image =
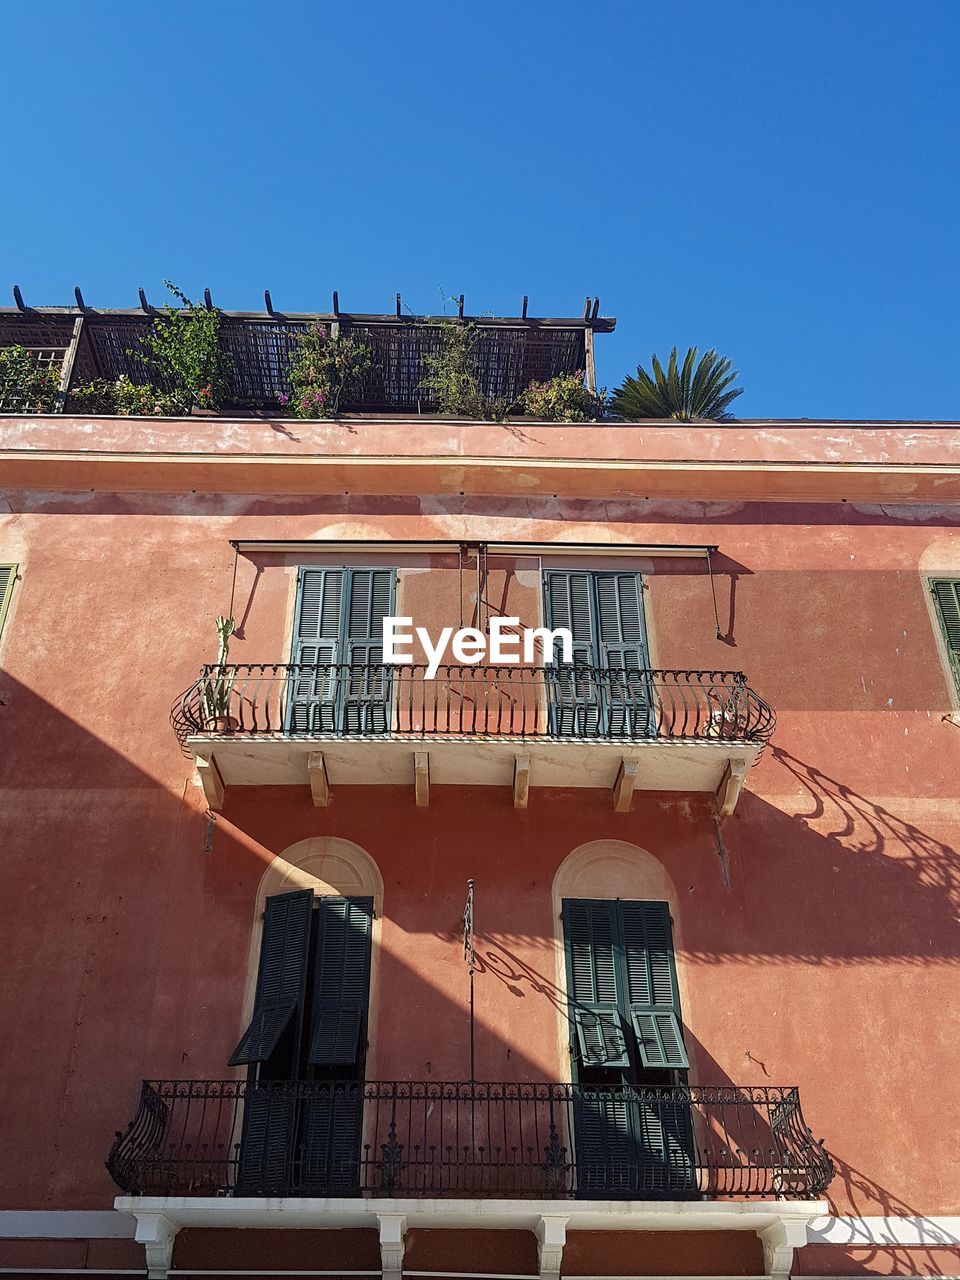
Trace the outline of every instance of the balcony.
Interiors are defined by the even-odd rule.
[[[290,391],[289,365],[300,335],[312,327],[354,338],[370,350],[370,366],[342,410],[353,413],[436,413],[435,393],[425,384],[426,360],[440,350],[442,331],[452,316],[415,316],[402,311],[398,294],[394,314],[349,313],[341,310],[335,293],[332,312],[291,313],[277,310],[266,293],[264,312],[219,311],[219,342],[227,360],[227,383],[221,407],[222,412],[282,414],[283,398]],[[27,349],[42,367],[54,370],[61,389],[52,410],[60,414],[70,406],[70,391],[97,378],[111,383],[124,376],[139,384],[147,382],[143,343],[158,312],[141,291],[138,309],[106,309],[87,306],[77,290],[77,306],[29,306],[15,287],[15,307],[0,307],[0,347],[18,345]],[[565,318],[528,317],[525,299],[521,314],[513,317],[465,316],[461,302],[458,318],[474,326],[479,337],[476,377],[484,399],[502,398],[513,406],[529,383],[586,370],[592,377],[594,336],[613,331],[617,320],[599,315],[599,299],[588,300],[582,315]],[[0,385],[0,412],[35,412],[18,387]]]
[[[143,1081],[137,1114],[113,1144],[106,1166],[121,1191],[136,1197],[224,1197],[491,1198],[547,1200],[700,1200],[704,1198],[812,1200],[824,1192],[834,1174],[833,1163],[804,1121],[796,1088],[738,1086],[653,1088],[583,1085],[408,1082],[261,1082],[233,1081]]]
[[[312,785],[315,802],[323,805],[336,784],[415,784],[417,804],[428,803],[430,783],[513,786],[515,805],[525,807],[530,786],[608,788],[617,809],[629,808],[633,789],[715,793],[721,814],[732,812],[747,772],[773,732],[775,715],[739,673],[726,671],[624,670],[578,666],[443,666],[428,680],[425,666],[270,664],[209,666],[173,708],[172,723],[184,750],[197,759],[211,807],[219,808],[228,785]]]

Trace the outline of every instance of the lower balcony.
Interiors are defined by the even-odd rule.
[[[426,667],[354,664],[253,664],[208,667],[174,707],[172,722],[184,749],[198,760],[211,808],[220,808],[226,786],[311,784],[316,804],[326,804],[330,788],[340,784],[414,784],[418,804],[428,804],[430,783],[512,786],[516,806],[525,807],[531,786],[608,788],[618,809],[629,808],[633,790],[715,793],[721,814],[732,812],[747,772],[762,751],[776,724],[773,712],[737,672],[649,669],[633,670],[579,666],[444,666],[429,679]]]
[[[678,1201],[710,1198],[811,1200],[823,1193],[834,1175],[832,1161],[804,1122],[795,1087],[695,1087],[651,1088],[550,1084],[363,1082],[256,1082],[234,1081],[144,1081],[135,1118],[117,1137],[106,1164],[120,1190],[134,1197],[279,1197],[400,1199],[475,1198],[547,1201]]]

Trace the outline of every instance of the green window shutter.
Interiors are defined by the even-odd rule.
[[[308,1061],[315,1065],[353,1065],[360,1058],[368,1008],[373,902],[368,898],[321,898],[318,909],[318,932],[313,987],[313,1007]]]
[[[597,595],[598,629],[600,644],[610,657],[610,665],[627,668],[646,666],[646,651],[641,576],[633,573],[599,573],[595,576]]]
[[[350,571],[344,633],[345,661],[351,667],[347,680],[344,703],[343,730],[348,733],[385,733],[389,728],[389,683],[383,663],[382,623],[384,618],[392,612],[396,572],[393,568]]]
[[[608,730],[614,736],[647,734],[651,726],[651,697],[648,677],[639,674],[648,666],[643,609],[641,576],[633,573],[598,573],[595,577],[600,651],[604,666],[611,672],[605,684],[608,704]]]
[[[363,1085],[347,1083],[319,1083],[304,1101],[302,1170],[303,1184],[300,1194],[346,1196],[359,1192],[361,1142],[363,1115]]]
[[[292,662],[314,669],[301,670],[293,676],[287,725],[291,733],[335,732],[339,683],[335,667],[341,660],[341,617],[344,593],[344,571],[339,569],[320,569],[302,568],[299,573]]]
[[[620,903],[630,1013],[643,1067],[684,1069],[689,1066],[682,1035],[678,989],[668,903],[628,901]]]
[[[2,636],[3,628],[17,574],[18,565],[13,564],[0,565],[0,636]]]
[[[600,688],[592,670],[599,665],[595,624],[591,575],[585,572],[547,571],[544,580],[545,610],[548,628],[567,628],[572,634],[573,671],[561,664],[561,647],[555,645],[554,664],[548,671],[553,732],[562,736],[596,736],[600,722]]]
[[[229,1060],[230,1066],[265,1062],[271,1056],[281,1036],[293,1018],[301,1016],[307,975],[313,896],[311,889],[271,897],[266,899],[254,1010],[251,1022]]]
[[[952,672],[958,695],[960,695],[960,579],[950,580],[932,580],[930,585],[936,604],[947,647]]]
[[[620,1009],[620,996],[615,949],[616,942],[615,903],[589,900],[563,900],[563,925],[567,957],[568,987],[572,1019],[581,1062],[584,1067],[621,1068],[629,1066],[628,1050]]]
[[[295,1132],[296,1110],[294,1100],[282,1086],[272,1086],[270,1082],[248,1084],[244,1102],[243,1125],[239,1155],[236,1193],[240,1195],[257,1196],[288,1194],[292,1170],[292,1146]]]
[[[580,1086],[574,1090],[573,1109],[574,1114],[577,1191],[580,1196],[607,1195],[619,1197],[629,1195],[637,1186],[638,1151],[632,1111],[636,1108],[620,1091],[606,1091],[601,1087]]]
[[[548,625],[552,628],[563,627],[570,630],[574,641],[574,661],[582,653],[582,663],[590,665],[594,664],[596,641],[590,574],[585,572],[548,571],[545,576],[547,615]]]

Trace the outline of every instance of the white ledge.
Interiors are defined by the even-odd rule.
[[[137,1218],[137,1240],[145,1245],[150,1280],[165,1280],[171,1274],[175,1236],[181,1228],[306,1229],[373,1228],[379,1232],[383,1280],[400,1280],[403,1270],[404,1235],[410,1227],[532,1230],[538,1236],[539,1280],[560,1280],[564,1243],[569,1230],[653,1231],[703,1231],[734,1230],[754,1232],[763,1244],[765,1275],[773,1280],[788,1280],[795,1248],[805,1244],[809,1222],[826,1214],[825,1202],[591,1201],[474,1199],[365,1198],[117,1197],[114,1207]]]
[[[222,1227],[311,1229],[377,1226],[378,1215],[393,1214],[405,1216],[408,1226],[466,1228],[535,1229],[543,1216],[566,1215],[571,1230],[636,1230],[659,1231],[744,1230],[756,1232],[780,1222],[810,1223],[830,1212],[825,1201],[756,1201],[744,1202],[688,1201],[633,1201],[388,1198],[122,1197],[115,1199],[115,1209],[133,1215],[162,1214],[180,1227]]]

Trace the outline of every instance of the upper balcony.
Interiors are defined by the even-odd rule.
[[[732,811],[748,768],[755,762],[774,729],[774,713],[737,672],[566,666],[442,666],[430,680],[424,665],[263,663],[207,667],[174,708],[172,720],[182,746],[198,760],[211,807],[221,807],[224,786],[312,784],[315,802],[326,804],[330,788],[340,784],[414,784],[418,804],[428,804],[430,783],[513,786],[515,805],[525,807],[530,786],[611,788],[616,809],[628,809],[633,789],[715,793],[721,814]]]
[[[332,338],[348,336],[364,347],[369,357],[363,372],[352,382],[339,408],[343,414],[436,414],[439,406],[426,374],[430,360],[440,352],[444,330],[453,324],[467,325],[477,338],[475,377],[480,400],[501,403],[516,413],[523,391],[532,383],[580,373],[595,391],[594,335],[613,332],[617,320],[599,315],[599,299],[588,298],[581,315],[564,318],[528,317],[525,297],[518,316],[465,316],[462,296],[455,316],[410,314],[397,294],[395,311],[387,315],[342,311],[335,291],[330,312],[287,312],[275,306],[268,291],[263,312],[220,310],[205,290],[205,306],[219,317],[217,341],[223,360],[224,384],[216,410],[232,416],[280,413],[291,393],[290,368],[303,334],[315,328]],[[79,390],[93,383],[115,384],[119,378],[166,393],[174,389],[167,379],[150,368],[144,341],[167,312],[151,304],[141,289],[139,308],[100,308],[88,306],[77,289],[75,306],[30,306],[14,286],[15,307],[0,307],[0,347],[23,347],[41,369],[50,371],[49,396],[39,396],[0,379],[0,413],[91,413]],[[149,407],[128,411],[149,414]],[[171,311],[189,316],[181,307]]]

